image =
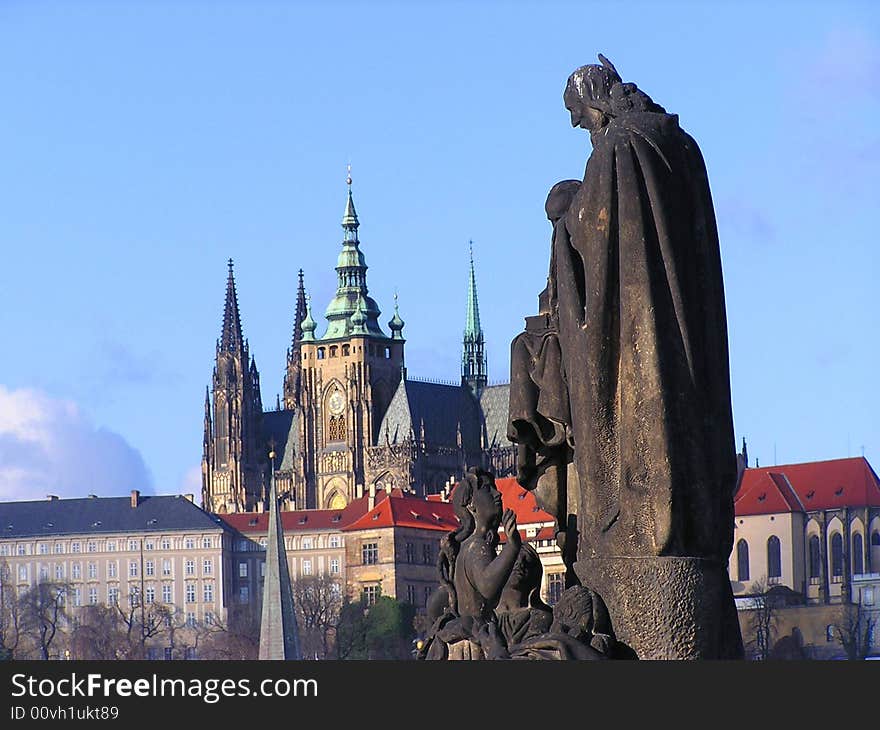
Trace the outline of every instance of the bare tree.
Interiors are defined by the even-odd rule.
[[[62,623],[67,620],[65,597],[70,587],[68,583],[55,581],[42,580],[29,588],[19,597],[19,607],[22,630],[34,638],[41,658],[47,660],[50,656],[50,649]]]
[[[115,660],[127,658],[130,648],[125,631],[115,607],[102,604],[81,607],[70,637],[70,648],[72,657],[78,660]]]
[[[151,640],[169,631],[175,623],[175,608],[166,604],[158,603],[143,604],[138,594],[132,594],[129,598],[128,604],[125,608],[116,601],[115,610],[124,629],[128,649],[126,658],[137,659],[145,659],[147,654],[147,645]]]
[[[297,611],[302,655],[307,658],[324,659],[329,658],[334,645],[337,627],[343,602],[342,593],[342,586],[327,575],[321,576],[308,576],[298,579],[293,585],[294,599]]]
[[[759,580],[753,584],[752,607],[749,611],[747,624],[748,632],[746,643],[755,659],[763,661],[769,659],[774,643],[774,637],[778,633],[779,611],[783,606],[783,601],[772,593],[767,587],[765,581]]]
[[[831,625],[834,639],[843,648],[848,660],[863,660],[870,653],[872,636],[877,623],[876,618],[859,604],[850,603],[842,606],[836,622]]]
[[[224,622],[216,619],[210,624],[201,624],[196,631],[200,657],[208,659],[231,660],[244,660],[257,659],[259,652],[260,617],[253,603],[229,607],[228,620]]]
[[[22,638],[20,602],[17,590],[12,580],[9,565],[4,560],[0,565],[0,659],[6,658],[10,659],[15,657]]]

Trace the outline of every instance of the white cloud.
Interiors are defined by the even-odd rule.
[[[115,432],[94,425],[73,401],[55,399],[34,389],[10,390],[0,384],[0,500],[21,499],[41,499],[47,494],[56,494],[63,497],[79,497],[91,494],[102,496],[123,495],[134,489],[152,492],[152,479],[140,453]]]
[[[193,494],[196,500],[200,499],[202,484],[202,471],[200,465],[194,465],[186,471],[181,482],[180,489],[180,494]]]

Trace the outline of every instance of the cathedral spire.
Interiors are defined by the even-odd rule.
[[[480,322],[479,311],[473,255],[472,241],[470,241],[470,262],[466,314],[466,322],[463,337],[462,364],[462,384],[468,386],[475,395],[479,396],[480,391],[487,385],[487,366],[484,347],[484,337]]]
[[[269,514],[259,647],[259,660],[301,660],[301,655],[294,601],[285,547],[281,515],[279,511],[275,479],[274,444],[269,454],[270,467]]]
[[[228,352],[240,352],[243,347],[243,338],[233,270],[233,261],[230,257],[228,261],[228,276],[220,346],[221,350]]]
[[[467,299],[467,304],[466,323],[464,335],[471,338],[482,337],[483,335],[480,322],[479,309],[475,276],[472,241],[469,241],[470,255],[470,266]]]
[[[298,283],[294,325],[293,329],[291,353],[298,353],[298,344],[302,337],[302,323],[305,317],[306,303],[306,297],[304,285],[304,275],[301,268],[298,273]]]
[[[285,408],[293,410],[299,402],[301,390],[301,344],[304,335],[303,326],[307,313],[307,307],[303,272],[301,268],[298,273],[298,283],[294,322],[291,347],[287,350],[287,360],[283,386]]]
[[[380,311],[377,304],[368,294],[365,257],[359,246],[358,232],[359,222],[353,200],[351,185],[350,167],[346,181],[348,187],[346,204],[342,222],[343,234],[342,249],[338,256],[336,269],[338,278],[336,294],[328,306],[325,313],[328,323],[326,333],[318,339],[327,340],[347,337],[355,333],[385,338],[378,321]],[[360,309],[366,317],[365,323],[357,324]]]

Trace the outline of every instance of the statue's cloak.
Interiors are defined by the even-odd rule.
[[[730,395],[727,331],[718,235],[704,161],[695,141],[679,127],[677,116],[653,111],[637,111],[617,116],[593,136],[594,151],[588,161],[583,183],[565,218],[554,232],[559,338],[570,403],[575,458],[580,484],[581,557],[643,556],[698,556],[726,562],[732,545],[734,485],[736,470]]]

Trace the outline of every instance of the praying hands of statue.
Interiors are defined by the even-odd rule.
[[[502,515],[502,523],[507,539],[498,555],[491,557],[485,554],[481,557],[475,557],[472,575],[475,586],[479,592],[492,607],[496,605],[502,590],[512,571],[522,543],[522,539],[518,531],[515,513],[510,509],[506,509]]]

